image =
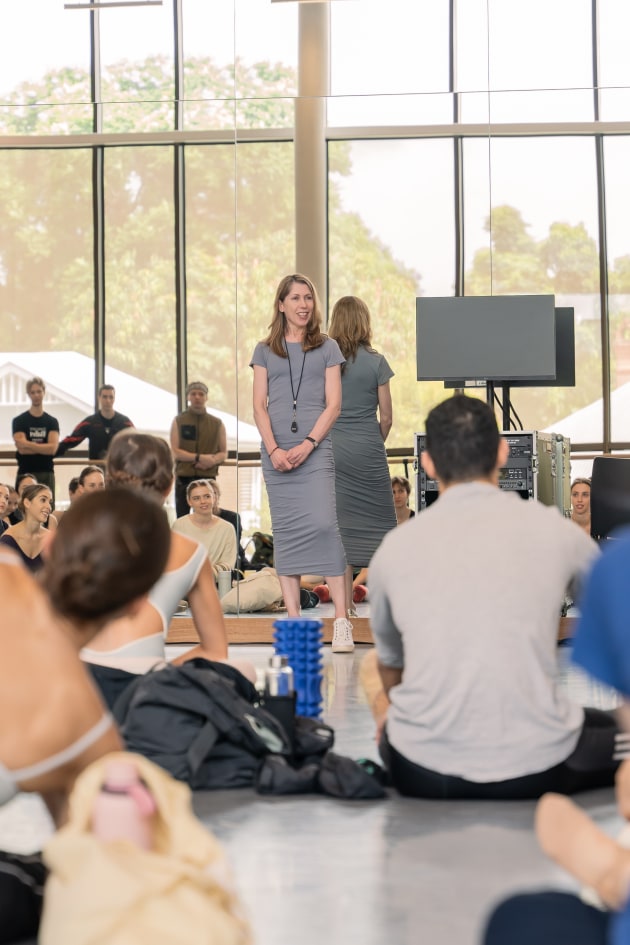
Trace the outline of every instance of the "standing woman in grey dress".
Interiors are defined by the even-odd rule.
[[[384,357],[371,347],[371,327],[369,310],[364,301],[354,296],[345,296],[338,300],[333,309],[330,325],[330,337],[336,340],[345,359],[342,370],[342,411],[332,431],[332,438],[336,479],[337,515],[348,566],[346,574],[346,609],[353,616],[353,568],[366,569],[386,533],[396,526],[396,521],[388,463],[384,444],[392,425],[393,415],[389,382],[394,373]]]
[[[300,613],[300,575],[315,573],[325,575],[335,606],[333,652],[352,652],[352,626],[346,616],[344,576],[346,561],[337,523],[335,495],[335,475],[330,431],[341,410],[341,365],[344,359],[337,344],[322,333],[320,308],[314,286],[304,275],[293,274],[285,277],[278,286],[268,336],[256,346],[251,362],[254,371],[253,400],[254,418],[262,439],[261,460],[270,505],[274,543],[274,560],[289,618],[298,618]]]

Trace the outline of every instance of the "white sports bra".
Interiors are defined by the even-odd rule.
[[[113,724],[113,718],[109,713],[105,713],[98,722],[69,746],[53,755],[35,764],[19,769],[10,770],[0,763],[0,805],[5,804],[17,794],[19,790],[18,784],[54,770],[79,756],[99,739]]]

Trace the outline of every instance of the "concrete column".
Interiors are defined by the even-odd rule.
[[[296,270],[310,277],[317,288],[325,316],[328,308],[327,235],[327,164],[326,141],[326,97],[329,93],[330,58],[329,47],[329,3],[301,3],[299,10],[298,97],[295,107],[295,197]]]

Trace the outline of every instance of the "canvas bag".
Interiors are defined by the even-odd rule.
[[[255,612],[277,605],[282,601],[282,590],[275,570],[271,568],[264,568],[246,577],[221,598],[221,605],[224,613]]]
[[[50,871],[45,893],[38,945],[191,945],[248,945],[251,941],[250,930],[239,909],[224,855],[219,843],[192,813],[189,788],[141,756],[121,752],[108,755],[88,767],[78,778],[71,796],[68,823],[51,838],[44,850],[44,860]],[[112,760],[132,760],[156,802],[155,849],[148,852],[125,840],[104,843],[91,833],[91,813],[104,779],[106,763]]]

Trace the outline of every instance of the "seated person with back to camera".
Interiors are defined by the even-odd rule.
[[[594,542],[556,510],[498,489],[498,472],[506,463],[510,448],[499,433],[493,411],[480,400],[456,395],[432,410],[426,421],[426,448],[421,461],[429,476],[439,481],[440,498],[411,522],[387,535],[370,565],[371,621],[381,679],[390,702],[380,747],[396,788],[411,796],[463,798],[529,798],[550,790],[566,793],[612,784],[617,763],[613,759],[616,722],[612,714],[573,705],[557,686],[557,629],[566,586],[583,578],[599,552]]]

